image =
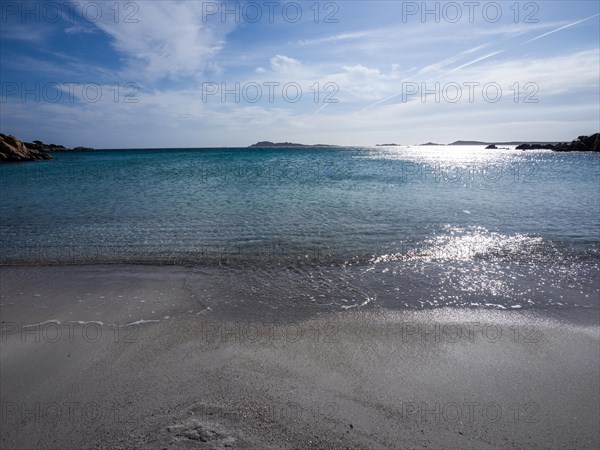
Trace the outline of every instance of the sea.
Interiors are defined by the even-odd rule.
[[[600,309],[600,154],[562,153],[543,150],[486,149],[482,146],[424,146],[324,147],[296,148],[112,149],[78,153],[53,153],[54,160],[0,165],[0,265],[138,264],[183,266],[213,276],[216,283],[250,302],[281,301],[289,306],[309,304],[330,309],[378,308],[419,309],[444,307],[510,309]]]

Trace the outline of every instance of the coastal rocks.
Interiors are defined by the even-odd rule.
[[[6,135],[0,133],[0,162],[17,162],[24,161],[47,160],[53,159],[51,156],[36,149],[28,148],[26,144],[15,138],[14,136]]]
[[[585,152],[600,152],[600,133],[589,136],[579,136],[577,140],[575,140],[570,143],[546,144],[522,144],[516,147],[516,149],[524,150],[541,149],[547,149],[560,152],[582,151]]]
[[[555,146],[554,144],[521,144],[516,147],[517,150],[524,150],[543,149],[554,150]]]
[[[90,151],[94,149],[87,147],[82,147],[68,148],[62,145],[50,144],[46,144],[38,140],[36,140],[30,143],[26,142],[23,143],[29,148],[37,151],[48,152],[61,152],[74,151],[78,152],[85,151]]]
[[[487,149],[498,149],[498,147],[496,145],[492,144],[491,144],[486,147],[484,148]]]
[[[46,144],[38,140],[31,142],[27,142],[21,141],[13,136],[0,133],[0,163],[7,162],[17,162],[43,160],[49,160],[54,159],[45,152],[65,152],[72,151],[77,152],[90,151],[94,149],[87,147],[76,147],[72,149],[66,147],[62,145],[50,144]]]

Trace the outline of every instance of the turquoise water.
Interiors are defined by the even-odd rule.
[[[600,264],[600,155],[509,150],[486,150],[478,146],[459,147],[383,147],[375,148],[114,150],[85,153],[56,153],[54,161],[0,165],[1,260],[2,264],[97,263],[121,263],[180,264],[226,271],[231,289],[248,294],[350,308],[373,304],[403,307],[467,306],[512,307],[598,307]]]

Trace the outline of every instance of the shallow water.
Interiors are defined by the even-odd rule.
[[[287,304],[312,303],[342,309],[380,305],[403,308],[450,306],[509,308],[600,307],[600,155],[543,151],[485,150],[481,146],[431,147],[120,150],[54,154],[55,161],[0,165],[1,260],[2,264],[115,263],[183,264],[200,268],[217,267],[215,295],[224,288],[253,300],[280,299]]]

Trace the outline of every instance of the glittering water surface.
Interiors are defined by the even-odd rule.
[[[541,151],[485,150],[479,146],[459,147],[414,147],[271,149],[127,150],[55,154],[55,161],[0,166],[1,197],[1,263],[52,263],[127,262],[182,264],[217,270],[214,295],[218,295],[219,285],[250,300],[281,299],[291,304],[315,303],[344,309],[380,305],[396,307],[481,306],[504,308],[553,307],[598,307],[600,292],[600,155]]]

